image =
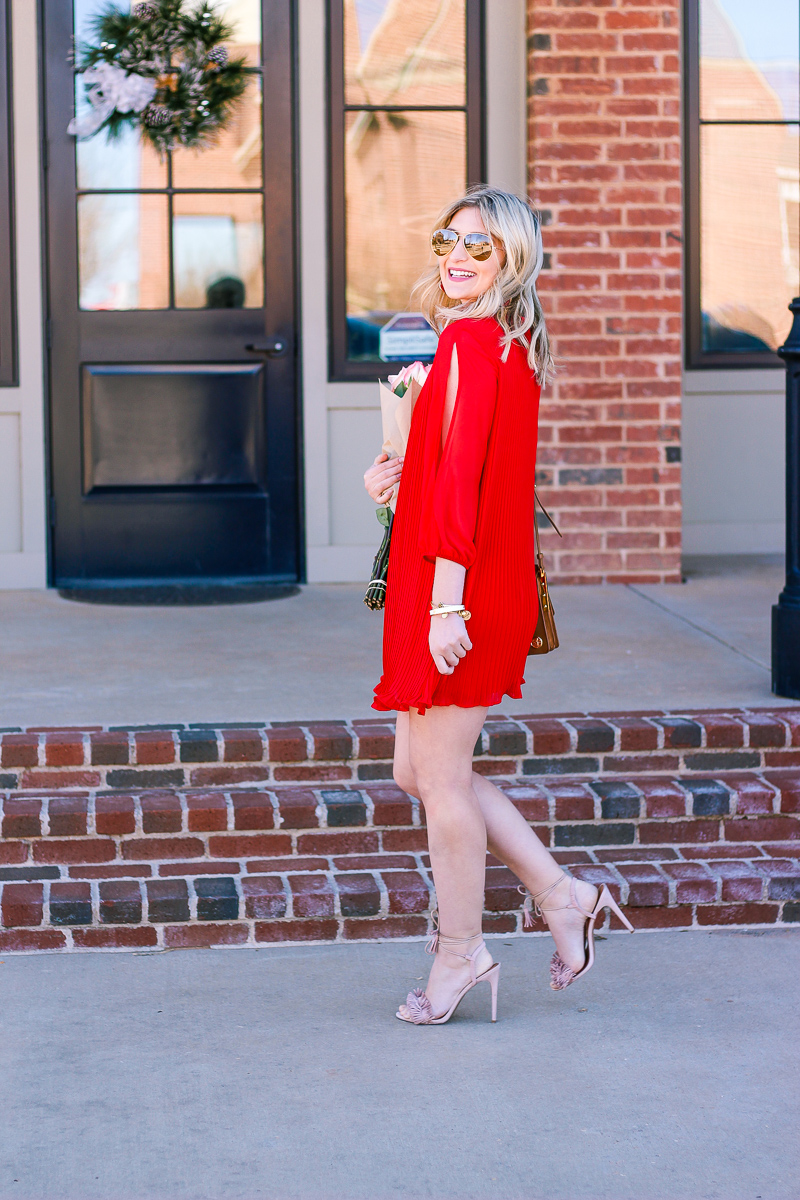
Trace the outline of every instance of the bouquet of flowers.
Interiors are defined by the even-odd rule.
[[[382,449],[389,459],[403,455],[406,448],[414,406],[431,367],[418,361],[402,369],[397,375],[389,376],[387,383],[379,382],[382,420],[384,438]],[[383,539],[374,561],[369,584],[363,602],[374,611],[384,608],[392,524],[399,490],[399,484],[388,504],[379,506],[376,511],[377,520],[384,528]]]

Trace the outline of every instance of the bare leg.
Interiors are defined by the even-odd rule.
[[[487,833],[487,844],[492,854],[507,865],[522,881],[532,894],[542,891],[561,877],[561,882],[544,900],[547,922],[561,957],[573,970],[579,970],[585,959],[583,935],[585,920],[577,910],[562,908],[569,902],[569,880],[508,797],[485,777],[472,773],[471,784],[479,805]],[[397,723],[394,778],[405,791],[420,796],[409,754],[409,735],[408,714],[399,713]],[[578,880],[577,885],[577,900],[585,909],[593,908],[598,892],[594,885]]]
[[[462,946],[455,947],[459,953],[470,953],[480,944],[485,882],[486,828],[479,802],[472,785],[472,751],[486,715],[484,708],[465,709],[450,706],[430,708],[423,717],[415,712],[406,717],[410,761],[421,799],[425,805],[429,846],[439,913],[440,930],[449,937],[467,939]],[[445,1011],[458,991],[470,978],[470,965],[455,954],[441,952],[435,957],[426,991],[435,1016]],[[492,956],[485,948],[477,958],[476,969],[479,975],[491,966]]]
[[[543,890],[560,878],[560,882],[543,900],[543,912],[561,958],[575,971],[580,970],[585,960],[584,934],[585,918],[578,910],[565,908],[570,899],[569,879],[508,797],[485,777],[473,774],[473,783],[487,827],[488,843],[491,852],[518,876],[532,894]],[[585,910],[592,910],[598,896],[598,888],[584,880],[576,880],[576,898]]]

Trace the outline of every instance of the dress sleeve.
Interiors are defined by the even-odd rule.
[[[429,436],[438,438],[438,466],[424,497],[420,534],[420,550],[429,562],[441,557],[456,562],[469,569],[475,558],[475,535],[480,487],[497,397],[498,383],[498,363],[470,330],[459,322],[455,325],[453,343],[457,351],[459,378],[456,398],[444,450],[441,450],[441,421],[430,430]],[[452,350],[448,350],[447,371],[444,375],[445,387]]]

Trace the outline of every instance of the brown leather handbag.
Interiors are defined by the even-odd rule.
[[[536,556],[535,573],[539,604],[538,619],[528,655],[545,654],[559,647],[559,642],[554,617],[554,611],[549,591],[540,542],[538,525],[536,521],[535,507],[537,503],[550,524],[561,538],[560,531],[540,500],[535,489],[534,518],[535,548]]]

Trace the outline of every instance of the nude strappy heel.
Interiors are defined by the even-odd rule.
[[[551,989],[562,990],[590,970],[594,963],[594,930],[597,919],[605,908],[611,909],[631,933],[635,932],[634,927],[613,898],[606,885],[602,885],[594,908],[590,911],[583,908],[577,900],[575,879],[570,876],[570,901],[566,905],[543,908],[540,902],[560,884],[567,873],[563,873],[556,881],[538,893],[531,894],[521,885],[518,890],[526,896],[523,906],[523,927],[527,928],[533,925],[531,906],[538,916],[546,920],[546,912],[572,908],[578,911],[586,918],[584,933],[585,963],[577,973],[563,961],[557,951],[553,955],[550,966]]]
[[[404,1017],[399,1011],[395,1014],[399,1020],[418,1025],[429,1024],[444,1024],[451,1018],[464,996],[479,983],[486,982],[490,984],[492,997],[491,1020],[495,1023],[497,1014],[497,997],[500,968],[500,963],[495,963],[479,976],[476,972],[476,959],[486,944],[482,938],[478,946],[470,953],[461,953],[451,947],[458,945],[465,945],[481,935],[480,931],[476,934],[466,938],[452,938],[442,934],[436,929],[426,947],[428,953],[435,954],[440,950],[460,958],[469,963],[471,978],[454,997],[448,1010],[437,1016],[433,1015],[431,1003],[424,990],[418,988],[408,993],[406,1004],[409,1015]]]

